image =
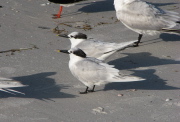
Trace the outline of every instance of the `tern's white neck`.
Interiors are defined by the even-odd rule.
[[[73,55],[75,54],[70,54],[70,61],[71,63],[75,63],[83,59],[85,59],[79,56]]]
[[[70,39],[71,43],[71,48],[72,48],[76,46],[80,43],[86,40],[87,39],[76,39],[72,38]]]

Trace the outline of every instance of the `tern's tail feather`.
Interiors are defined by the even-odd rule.
[[[128,82],[139,81],[146,80],[144,79],[139,77],[127,75],[122,75],[120,74],[119,76],[113,77],[112,82]]]
[[[136,42],[139,40],[132,40],[134,41],[130,41],[118,43],[105,43],[107,44],[102,46],[106,46],[105,47],[108,51],[103,54],[105,54],[118,51],[119,50],[125,49],[127,47],[131,46]]]
[[[107,75],[108,78],[107,79],[108,82],[127,82],[140,81],[145,80],[145,79],[138,77],[130,75],[125,75],[121,73],[120,73],[118,69],[114,68],[114,65],[110,65],[103,63],[100,64],[106,67],[106,71],[108,72]]]
[[[117,49],[115,50],[120,50],[125,49],[125,48],[133,45],[134,43],[138,41],[139,40],[134,40],[132,41],[124,42],[117,44]]]
[[[175,24],[176,25],[172,28],[164,28],[163,27],[162,32],[167,33],[179,34],[178,35],[180,34],[180,21],[176,21]],[[180,17],[179,16],[179,18],[180,18]]]
[[[162,29],[162,32],[167,33],[171,33],[180,35],[180,29]]]
[[[104,46],[107,46],[105,47],[107,50],[108,51],[104,52],[104,54],[97,58],[100,60],[104,60],[110,56],[111,55],[118,51],[122,50],[132,45],[136,42],[137,42],[137,40],[133,40],[133,41],[124,42],[120,43],[108,43]]]

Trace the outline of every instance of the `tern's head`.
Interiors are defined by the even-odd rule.
[[[75,47],[76,46],[80,43],[84,41],[86,41],[87,37],[87,35],[82,33],[77,32],[73,32],[68,35],[59,35],[59,36],[67,38],[69,38],[71,43],[71,48]]]
[[[71,33],[67,36],[71,39],[85,39],[83,40],[87,39],[87,35],[82,33],[77,32],[73,32]]]
[[[80,49],[75,47],[76,48],[72,48],[69,50],[55,50],[58,52],[66,53],[67,54],[71,54],[84,58],[86,58],[86,55],[84,51]]]
[[[86,35],[82,33],[77,32],[73,32],[69,34],[68,37],[70,39],[71,43],[71,48],[75,47],[76,46],[80,43],[86,40],[87,39],[87,35]]]

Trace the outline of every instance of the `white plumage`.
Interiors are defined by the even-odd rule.
[[[115,66],[104,63],[100,60],[96,59],[97,58],[86,57],[86,55],[81,49],[77,48],[72,48],[68,51],[59,50],[59,52],[69,53],[70,55],[69,68],[74,77],[75,77],[88,87],[87,88],[85,92],[80,92],[82,93],[86,93],[89,91],[94,91],[94,89],[95,85],[99,85],[106,84],[112,82],[124,82],[141,81],[146,79],[134,76],[125,75],[119,72],[119,70],[113,67]],[[90,88],[93,90],[88,90],[88,88]]]
[[[81,49],[85,52],[88,57],[92,57],[96,58],[100,60],[104,60],[108,58],[111,55],[118,51],[126,48],[127,47],[131,46],[136,42],[138,41],[136,40],[130,41],[118,43],[107,42],[99,41],[100,40],[87,39],[87,35],[86,35],[82,33],[77,32],[73,32],[69,34],[68,37],[70,40],[71,44],[71,48],[72,48],[76,47]]]

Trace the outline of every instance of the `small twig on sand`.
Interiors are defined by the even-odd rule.
[[[58,26],[57,26],[53,29],[53,33],[57,34],[66,33],[67,35],[68,32],[64,29],[60,30]]]
[[[35,45],[33,45],[33,46],[29,48],[25,48],[13,49],[2,51],[0,51],[0,53],[4,53],[11,52],[12,53],[18,51],[19,52],[23,50],[29,50],[36,49],[40,49]]]

